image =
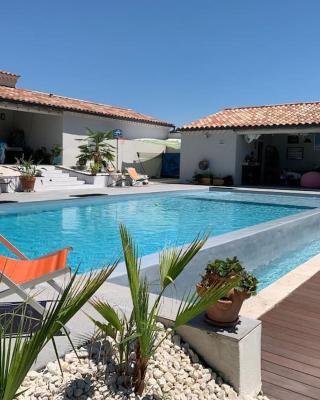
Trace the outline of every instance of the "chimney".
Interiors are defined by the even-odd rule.
[[[20,77],[20,75],[18,75],[8,72],[0,70],[0,86],[4,86],[8,87],[15,88],[17,82]]]

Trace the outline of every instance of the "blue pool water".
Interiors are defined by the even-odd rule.
[[[261,290],[277,280],[312,257],[320,253],[320,240],[315,240],[310,243],[291,252],[285,253],[282,257],[274,259],[267,263],[258,267],[252,271],[257,277],[259,280],[259,285],[258,290]]]
[[[283,199],[290,196],[273,196],[238,194],[227,192],[190,192],[173,193],[95,198],[59,202],[35,203],[27,205],[0,206],[0,232],[30,257],[39,256],[63,247],[71,245],[74,249],[70,256],[69,261],[73,269],[80,265],[80,272],[85,272],[92,268],[97,268],[112,262],[121,252],[118,227],[121,222],[125,224],[139,245],[140,254],[145,255],[160,251],[166,246],[179,245],[190,242],[197,233],[210,230],[212,236],[218,235],[308,210],[311,206],[297,204],[293,198]]]

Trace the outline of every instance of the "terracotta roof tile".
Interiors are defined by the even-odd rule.
[[[0,74],[2,74],[14,77],[19,77],[21,76],[7,71],[1,70],[0,69]]]
[[[309,103],[296,103],[273,105],[249,107],[232,108],[228,108],[182,126],[180,130],[184,131],[197,130],[227,129],[238,128],[273,127],[308,125],[315,125],[320,124],[320,102],[311,102]]]
[[[171,127],[175,126],[173,124],[160,120],[150,116],[139,113],[133,110],[114,106],[101,104],[65,97],[46,93],[10,87],[0,86],[0,100],[6,100],[4,101],[23,103],[34,105],[44,106],[57,109],[72,111],[89,114],[99,115],[112,118],[130,120],[140,122]]]

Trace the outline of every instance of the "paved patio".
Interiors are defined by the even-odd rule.
[[[207,186],[184,184],[180,184],[170,180],[164,181],[158,180],[160,181],[151,181],[148,185],[132,187],[134,186],[118,187],[92,188],[91,185],[87,185],[82,189],[67,189],[38,192],[24,193],[25,192],[5,193],[0,193],[0,204],[3,202],[31,202],[38,201],[61,200],[79,197],[89,195],[108,195],[112,196],[114,195],[137,194],[163,192],[167,192],[183,190],[196,190],[209,188]]]

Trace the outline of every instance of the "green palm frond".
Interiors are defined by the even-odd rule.
[[[125,226],[121,224],[119,230],[120,228],[120,234],[125,262],[128,279],[131,296],[133,304],[133,311],[137,320],[138,316],[140,306],[139,302],[140,290],[140,261],[138,255],[138,250],[134,243]]]
[[[106,303],[100,300],[94,300],[90,301],[90,303],[94,308],[105,320],[109,322],[114,329],[118,332],[123,330],[123,324],[114,308],[108,303]]]
[[[20,320],[18,332],[16,333],[9,329],[0,328],[0,400],[13,400],[17,395],[20,386],[37,357],[40,352],[50,340],[54,340],[54,337],[67,323],[97,291],[110,275],[118,263],[116,263],[112,266],[79,278],[74,274],[64,289],[51,304],[41,320],[39,329],[27,335],[23,335],[23,329],[25,317],[23,312]]]
[[[199,236],[189,245],[185,248],[175,249],[176,248],[168,249],[164,250],[160,255],[159,265],[160,269],[160,281],[161,289],[165,289],[169,284],[173,283],[180,274],[188,264],[200,250],[203,246],[208,238],[208,234],[202,236],[204,237]]]
[[[240,278],[236,277],[231,280],[227,282],[218,282],[211,287],[211,288],[207,290],[200,296],[197,292],[191,293],[184,298],[180,304],[174,325],[174,330],[181,326],[185,324],[206,310],[210,305],[214,304],[223,297],[227,295],[230,291],[237,286]]]

